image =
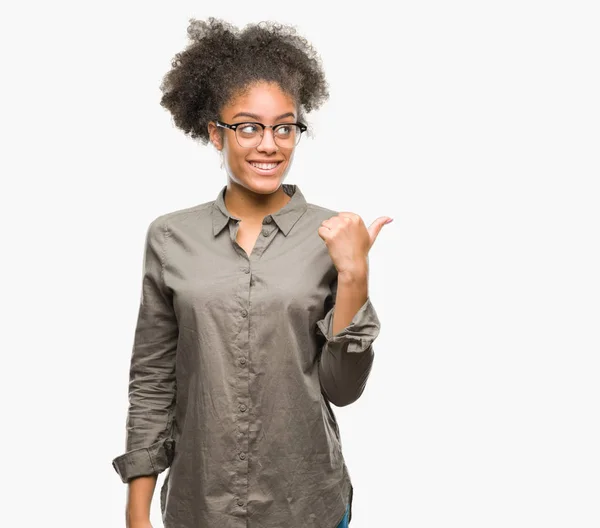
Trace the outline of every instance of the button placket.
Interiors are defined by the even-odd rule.
[[[247,491],[249,466],[248,441],[247,432],[249,428],[249,422],[248,403],[249,399],[248,368],[248,356],[250,348],[250,305],[251,289],[253,284],[250,263],[247,259],[240,267],[239,283],[240,291],[240,298],[247,307],[241,307],[240,314],[243,319],[242,327],[237,344],[238,352],[237,361],[239,365],[237,391],[238,398],[236,439],[237,447],[235,455],[238,459],[237,482],[238,486],[236,504],[241,507],[246,505],[246,499],[244,495]]]

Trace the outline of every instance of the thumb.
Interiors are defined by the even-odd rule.
[[[371,245],[374,243],[379,233],[384,225],[389,223],[393,221],[393,218],[387,216],[383,216],[378,218],[370,225],[368,229],[369,235],[371,239]]]

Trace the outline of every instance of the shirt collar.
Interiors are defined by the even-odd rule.
[[[307,203],[302,193],[296,184],[289,184],[283,183],[282,187],[285,193],[292,197],[279,211],[269,215],[286,237],[293,226],[297,222],[307,209]],[[228,223],[229,219],[240,220],[239,218],[230,214],[225,205],[224,197],[227,186],[224,186],[220,191],[216,199],[213,203],[212,212],[213,233],[216,237]]]

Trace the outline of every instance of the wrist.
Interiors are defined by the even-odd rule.
[[[350,267],[338,272],[338,283],[342,282],[353,283],[364,281],[367,281],[368,277],[368,263],[366,260],[363,262],[357,263]]]
[[[129,528],[134,528],[137,526],[146,526],[150,519],[150,514],[148,510],[142,509],[137,510],[132,508],[127,508],[126,513],[126,518]]]

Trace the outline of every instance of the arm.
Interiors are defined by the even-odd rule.
[[[142,476],[130,479],[128,487],[128,495],[126,509],[126,528],[152,528],[150,524],[150,512],[152,499],[156,485],[157,479],[155,474],[150,476]]]
[[[178,336],[178,328],[170,293],[164,282],[164,258],[165,228],[155,220],[148,228],[145,245],[142,290],[129,372],[129,405],[126,423],[126,448],[124,453],[112,460],[112,464],[122,481],[129,484],[128,516],[139,518],[150,511],[150,503],[156,482],[156,476],[171,465],[174,449],[172,432],[175,398],[175,358]]]
[[[368,296],[368,263],[365,266],[351,273],[338,274],[332,285],[333,305],[322,320],[318,321],[317,326],[320,332],[325,338],[318,364],[320,382],[322,390],[330,402],[339,407],[351,404],[359,398],[364,389],[373,364],[374,352],[372,344],[379,332],[380,322]]]

